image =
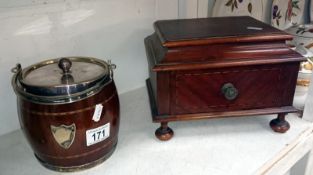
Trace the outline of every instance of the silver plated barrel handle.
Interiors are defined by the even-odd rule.
[[[116,69],[116,65],[112,63],[111,64],[111,60],[109,60],[107,61],[110,75],[110,78],[113,79],[113,70]]]
[[[15,67],[11,69],[11,72],[17,74],[15,73],[19,73],[22,69],[21,64],[19,63],[17,63]]]

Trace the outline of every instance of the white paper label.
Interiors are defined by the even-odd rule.
[[[93,121],[98,122],[100,120],[102,112],[103,106],[102,104],[97,104],[95,108],[95,109],[92,119]]]
[[[106,139],[110,136],[110,123],[108,123],[104,125],[97,128],[91,129],[86,131],[86,140],[87,146],[89,146],[100,142],[105,140]]]

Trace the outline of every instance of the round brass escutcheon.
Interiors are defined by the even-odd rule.
[[[236,87],[231,83],[226,83],[222,86],[221,91],[222,93],[227,100],[232,101],[230,100],[234,100],[238,97],[239,93]]]

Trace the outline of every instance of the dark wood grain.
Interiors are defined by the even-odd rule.
[[[117,143],[119,127],[119,102],[118,95],[113,81],[107,85],[97,94],[83,100],[67,104],[55,105],[36,104],[18,97],[18,110],[21,127],[37,158],[46,166],[53,169],[61,171],[73,171],[92,166],[99,162],[103,158],[109,157],[112,153]],[[76,131],[73,144],[67,149],[62,148],[55,140],[51,131],[51,125],[57,126],[64,125],[70,125],[75,123],[76,127]],[[105,140],[90,146],[87,146],[86,141],[86,130],[93,129],[108,123],[110,123],[110,136]],[[103,109],[100,121],[96,122],[91,120],[97,104],[103,104]]]
[[[173,137],[174,133],[172,129],[168,127],[168,123],[166,122],[161,122],[161,126],[155,131],[155,136],[160,140],[165,141],[169,140]]]
[[[283,115],[292,112],[299,112],[292,105],[300,62],[305,60],[301,55],[292,50],[285,44],[285,40],[290,40],[292,36],[271,26],[249,17],[222,17],[218,18],[187,19],[177,20],[162,20],[154,23],[155,33],[145,38],[145,44],[149,67],[150,76],[147,82],[152,112],[153,122],[161,122],[161,127],[156,132],[156,136],[161,140],[167,140],[171,138],[172,130],[168,127],[167,122],[225,117],[235,117],[251,115],[274,114],[279,114],[278,118],[274,120],[271,125],[274,131],[285,132],[289,129]],[[221,88],[230,83],[233,87],[225,93]],[[250,29],[256,26],[259,30]],[[228,97],[229,93],[235,97]]]
[[[205,45],[190,46],[170,48],[168,49],[167,53],[163,54],[164,59],[159,63],[177,63],[199,61],[199,62],[212,61],[225,61],[229,59],[233,60],[234,59],[242,59],[247,58],[252,60],[260,58],[271,55],[271,58],[267,58],[269,59],[273,58],[280,57],[285,54],[290,54],[290,49],[286,47],[285,42],[279,41],[281,42],[266,42],[256,43],[252,45],[249,43],[229,43],[225,44]]]
[[[171,100],[173,101],[173,105],[171,106],[173,114],[189,114],[202,112],[224,111],[265,108],[277,107],[284,106],[286,98],[284,98],[284,94],[289,94],[289,88],[285,88],[292,86],[291,82],[282,80],[282,76],[292,78],[292,72],[286,71],[285,67],[289,64],[278,64],[274,65],[269,65],[242,67],[218,69],[212,69],[188,71],[177,71],[172,80],[176,85],[171,89],[171,93],[176,95]],[[232,83],[237,88],[239,95],[233,100],[227,100],[221,92],[222,86],[227,83]],[[297,65],[293,66],[297,68]]]
[[[154,116],[158,116],[158,114],[159,116],[156,102],[155,98],[156,100],[155,96],[154,91],[152,87],[152,85],[150,79],[147,79],[146,81],[146,85],[149,98],[149,102],[151,111],[151,115]]]
[[[153,122],[157,123],[166,122],[181,121],[196,120],[209,119],[220,118],[239,117],[248,116],[263,115],[270,114],[291,113],[297,113],[298,111],[299,110],[292,106],[283,106],[285,107],[267,108],[258,109],[244,110],[225,111],[215,112],[202,113],[186,114],[166,115],[157,115],[153,117]]]
[[[170,73],[168,72],[161,72],[157,74],[157,92],[161,92],[162,93],[158,93],[157,100],[158,109],[158,113],[161,115],[168,114],[170,110],[170,83]]]
[[[277,115],[279,116],[275,119],[271,120],[270,125],[270,126],[273,130],[274,131],[280,133],[284,133],[290,129],[290,125],[285,119],[285,117],[286,113],[282,113]]]
[[[163,46],[168,47],[188,46],[201,45],[215,44],[220,43],[231,43],[250,42],[273,41],[291,40],[292,36],[273,27],[260,21],[254,19],[250,17],[246,16],[247,17],[229,17],[207,18],[191,19],[169,20],[164,20],[155,22],[154,25],[155,30],[158,35]],[[248,27],[260,28],[261,30],[248,29]]]
[[[247,65],[245,66],[268,64],[274,64],[303,61],[303,57],[286,46],[285,41],[261,43],[248,43],[240,44],[242,43],[231,44],[227,43],[223,44],[210,45],[194,46],[182,47],[168,48],[160,46],[159,40],[154,33],[145,39],[146,50],[148,59],[150,74],[160,71],[190,70],[192,70],[196,67],[198,69],[218,68],[240,66]]]

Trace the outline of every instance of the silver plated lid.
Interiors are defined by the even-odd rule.
[[[45,102],[45,101],[52,102],[69,102],[75,99],[80,99],[84,96],[95,93],[95,89],[100,89],[105,84],[112,80],[113,76],[112,70],[116,67],[109,62],[89,57],[66,57],[64,58],[60,58],[48,60],[32,65],[22,70],[20,64],[11,70],[15,73],[12,82],[14,89],[18,94],[36,101]]]

